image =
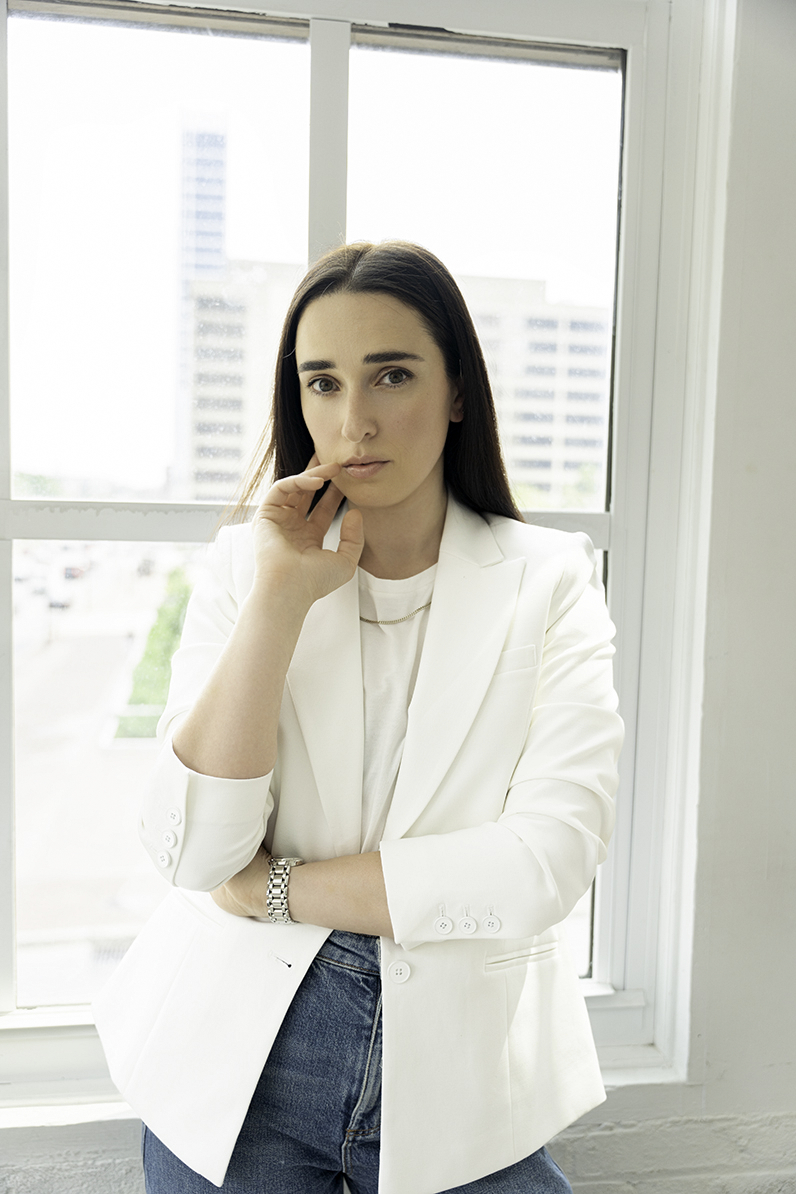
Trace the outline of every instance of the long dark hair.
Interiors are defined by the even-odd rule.
[[[305,307],[321,296],[339,292],[388,294],[414,309],[443,354],[448,378],[461,382],[463,398],[463,420],[450,424],[444,450],[444,476],[447,487],[459,501],[480,514],[492,513],[523,521],[510,490],[501,453],[493,397],[477,334],[460,290],[447,268],[430,251],[409,242],[391,241],[375,244],[364,242],[345,245],[326,253],[311,267],[294,294],[285,319],[277,356],[271,417],[256,448],[251,464],[240,485],[238,502],[225,521],[240,521],[272,465],[275,481],[304,470],[315,449],[303,418],[295,356],[296,332]]]

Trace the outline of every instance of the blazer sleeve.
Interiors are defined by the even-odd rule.
[[[157,730],[162,747],[145,795],[139,821],[139,837],[158,870],[172,885],[194,890],[210,891],[228,880],[253,858],[264,837],[267,821],[274,805],[269,789],[272,772],[265,776],[242,780],[202,775],[184,766],[173,750],[172,739],[177,726],[195,702],[215,666],[234,626],[238,611],[233,571],[233,535],[245,528],[224,528],[209,550],[206,567],[189,600],[180,645],[172,660],[172,674],[168,701]]]
[[[450,940],[462,936],[455,922],[465,907],[478,924],[474,936],[533,937],[563,920],[592,883],[597,865],[604,860],[614,821],[613,799],[618,781],[617,761],[624,734],[612,681],[613,627],[607,612],[590,541],[579,535],[586,547],[569,553],[551,600],[532,715],[522,752],[513,772],[498,820],[446,833],[382,841],[380,849],[388,901],[396,941],[407,949],[426,941]],[[454,929],[442,938],[435,926],[442,905],[453,912]]]

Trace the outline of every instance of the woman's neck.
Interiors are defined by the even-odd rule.
[[[426,498],[418,508],[391,507],[385,508],[361,508],[364,521],[365,544],[359,566],[372,575],[384,579],[404,579],[418,574],[437,563],[447,507],[447,492],[443,489],[436,501],[429,502]]]

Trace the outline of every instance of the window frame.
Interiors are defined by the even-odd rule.
[[[218,28],[290,34],[309,29],[311,52],[309,258],[340,240],[345,231],[348,52],[352,39],[429,45],[443,28],[456,38],[488,38],[526,54],[528,45],[600,48],[627,56],[614,363],[610,507],[608,513],[530,512],[535,524],[588,532],[597,548],[610,551],[609,602],[619,629],[616,677],[627,731],[615,836],[597,888],[594,921],[594,978],[582,982],[608,1083],[682,1080],[686,1072],[692,899],[707,530],[710,490],[711,403],[718,295],[732,39],[731,6],[707,0],[490,0],[315,0],[280,0],[279,18],[268,17],[264,1],[175,0],[169,8],[128,0],[11,0],[10,9],[180,26],[216,22]],[[2,594],[0,698],[0,874],[13,875],[13,695],[11,683],[11,548],[13,539],[207,540],[223,507],[215,505],[12,500],[9,452],[8,293],[3,287],[0,326],[0,440],[0,590]],[[87,1007],[13,1011],[13,881],[0,888],[0,1011],[0,1041],[13,1079],[0,1093],[0,1104],[117,1101]],[[0,119],[0,259],[8,264],[7,122]],[[6,11],[1,12],[0,71],[6,72]]]

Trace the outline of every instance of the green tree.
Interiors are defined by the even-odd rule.
[[[171,659],[179,643],[187,605],[191,589],[183,569],[178,567],[172,570],[168,576],[165,595],[148,636],[142,656],[133,673],[129,705],[139,705],[163,707],[166,702],[171,675]],[[154,737],[158,718],[157,713],[138,716],[130,715],[120,718],[116,738],[143,737]]]

